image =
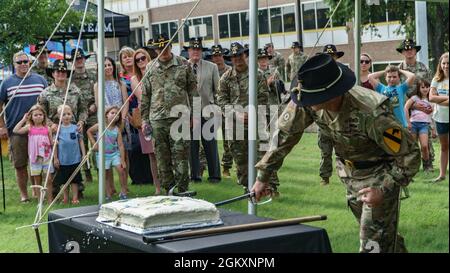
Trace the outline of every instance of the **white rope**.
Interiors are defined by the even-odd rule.
[[[112,120],[106,127],[104,131],[98,136],[97,140],[93,146],[94,148],[103,137],[106,132],[107,128],[109,128],[114,122],[114,121],[128,102],[130,98],[135,92],[142,84],[142,80],[147,76],[153,67],[157,62],[151,62],[150,65],[145,74],[124,103],[120,108],[116,115]],[[64,189],[73,180],[77,172],[81,170],[81,168],[88,159],[93,149],[90,149],[83,158],[82,160],[63,187]],[[160,58],[161,54],[165,51],[175,38],[184,25],[185,23],[182,23],[177,30],[172,36],[169,41],[157,57],[156,60]],[[52,202],[42,214],[36,222],[37,225],[42,219],[49,211],[52,206],[56,203],[56,201],[61,195],[62,191],[61,190]],[[184,21],[185,22],[190,17],[202,0],[197,0],[196,4],[192,8],[189,12]]]
[[[54,29],[52,33],[43,46],[36,58],[36,61],[33,62],[25,75],[19,84],[19,86],[15,90],[11,98],[10,98],[0,114],[0,117],[3,116],[7,108],[13,100],[16,95],[17,92],[20,88],[25,80],[28,76],[30,72],[37,62],[37,60],[41,55],[44,50],[47,46],[47,45],[54,35],[59,28],[63,20],[69,11],[71,7],[76,0],[73,0],[60,20]]]
[[[38,208],[35,219],[35,224],[37,220],[42,218],[42,208],[46,191],[48,180],[50,176],[50,169],[53,164],[53,160],[57,144],[57,139],[59,136],[64,111],[61,111],[59,118],[59,121],[56,134],[50,159],[50,163],[47,168],[46,177],[43,187],[41,188],[39,201]],[[74,71],[75,61],[79,48],[81,37],[83,32],[83,28],[87,12],[89,1],[86,1],[86,4],[81,24],[79,36],[78,38],[74,56],[74,60],[72,60],[72,65],[71,70]],[[64,97],[63,106],[65,106],[67,102],[68,93],[70,88],[71,82],[74,73],[70,73],[70,75]],[[64,186],[63,190],[66,188]],[[52,195],[53,193],[48,194]]]

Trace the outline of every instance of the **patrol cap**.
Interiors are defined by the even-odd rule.
[[[303,48],[303,47],[298,41],[294,41],[292,44],[291,48]]]
[[[78,48],[78,52],[76,49],[72,49],[71,53],[71,57],[67,60],[69,61],[73,61],[80,58],[88,59],[91,55],[92,54],[85,54],[84,50],[82,48]],[[75,55],[76,53],[76,57]]]
[[[200,37],[194,37],[189,40],[189,44],[188,46],[184,46],[182,47],[186,50],[190,48],[197,49],[207,50],[209,48],[204,48],[202,45],[202,38]]]
[[[322,53],[328,54],[331,55],[335,55],[338,57],[336,58],[340,58],[345,55],[343,51],[337,51],[337,49],[335,45],[333,44],[328,44],[324,46]]]
[[[400,45],[396,50],[400,53],[401,53],[405,50],[409,50],[415,48],[418,53],[421,49],[421,46],[417,45],[416,44],[412,39],[405,39]]]
[[[248,53],[249,49],[244,48],[241,44],[237,42],[232,42],[230,46],[230,50],[226,57],[233,57],[238,56],[244,53]]]
[[[319,53],[308,60],[301,67],[298,72],[298,80],[301,84],[301,89],[300,93],[292,93],[291,98],[295,103],[302,107],[315,105],[323,103],[344,94],[354,86],[356,82],[355,74],[346,66],[337,62],[328,54]]]
[[[68,64],[66,60],[58,59],[60,60],[56,60],[49,66],[51,67],[46,68],[46,72],[48,76],[53,78],[52,72],[53,73],[55,71],[66,71],[67,73],[67,77],[69,77],[69,76],[72,71],[68,69]]]
[[[262,48],[258,49],[257,56],[258,59],[263,58],[268,58],[270,60],[272,59],[272,55],[268,54],[267,49],[260,49]]]
[[[170,40],[167,34],[165,33],[163,33],[158,36],[158,37],[153,43],[153,48],[156,49],[161,49],[165,48],[166,45],[169,44]]]
[[[30,50],[30,54],[33,56],[37,56],[43,47],[43,54],[44,53],[50,54],[52,51],[53,50],[50,50],[46,47],[43,46],[45,46],[45,42],[44,41],[40,41],[39,43],[34,46],[34,50]]]

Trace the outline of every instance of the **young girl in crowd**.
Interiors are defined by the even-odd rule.
[[[419,139],[421,150],[423,166],[423,170],[427,172],[430,171],[430,162],[428,142],[429,131],[431,120],[431,116],[433,109],[432,105],[428,100],[428,96],[430,89],[430,83],[426,80],[422,79],[417,82],[416,91],[413,95],[406,103],[404,109],[406,120],[407,120],[408,128],[415,139]],[[414,105],[420,105],[424,106],[419,109],[426,109],[426,111],[422,111],[412,107]]]
[[[436,125],[436,129],[438,134],[441,147],[440,168],[440,172],[439,177],[435,178],[432,182],[440,182],[445,180],[446,176],[446,172],[449,160],[449,53],[447,52],[440,57],[435,76],[432,81],[430,94],[429,96],[431,102],[436,103],[436,107],[433,115]]]
[[[127,173],[125,172],[126,166],[125,150],[122,138],[122,119],[120,118],[120,114],[116,116],[120,108],[116,106],[107,107],[105,114],[106,120],[106,131],[103,137],[105,145],[105,165],[106,173],[112,173],[112,167],[115,167],[118,173],[121,187],[121,191],[119,195],[119,199],[127,199],[127,194],[128,190],[127,185]],[[98,132],[98,123],[87,130],[87,134],[90,142],[93,146],[96,141],[93,135],[97,134],[97,138],[102,132]],[[106,187],[106,200],[111,200],[113,193],[113,181],[107,180]],[[98,152],[98,147],[96,144],[93,149]]]
[[[54,166],[56,170],[55,179],[54,177],[55,193],[59,192],[60,186],[65,184],[77,168],[85,154],[86,154],[82,135],[78,134],[77,125],[72,124],[73,112],[69,105],[60,105],[58,108],[58,117],[63,113],[61,127],[57,139],[58,144],[54,156]],[[79,204],[78,190],[78,185],[82,183],[82,177],[79,170],[71,182],[72,196],[72,204]],[[69,197],[69,189],[67,186],[64,192],[64,196],[63,203],[67,205]]]
[[[28,134],[28,151],[32,184],[38,186],[42,186],[42,174],[48,171],[53,174],[53,168],[51,163],[52,139],[52,133],[50,129],[46,124],[47,120],[47,115],[43,108],[39,105],[34,105],[24,116],[20,122],[14,127],[13,132],[16,134]],[[48,202],[52,201],[52,179],[51,175],[47,184]],[[36,186],[33,190],[34,195],[40,197],[40,190]]]

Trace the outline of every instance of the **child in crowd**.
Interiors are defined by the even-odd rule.
[[[46,124],[47,120],[47,115],[43,108],[39,105],[34,105],[24,116],[20,122],[16,124],[13,130],[13,133],[18,134],[28,134],[28,151],[32,184],[38,186],[42,186],[42,174],[48,172],[53,173],[53,168],[51,163],[52,139],[52,133],[50,129]],[[47,184],[48,202],[52,202],[52,177],[50,176]],[[40,201],[40,192],[39,187],[33,187],[33,196],[37,196]]]
[[[116,106],[107,107],[105,114],[106,120],[106,131],[103,137],[105,145],[105,167],[107,174],[113,171],[111,167],[115,167],[118,173],[121,186],[121,192],[119,195],[119,199],[127,199],[127,173],[125,172],[126,166],[125,155],[125,151],[121,133],[122,129],[122,120],[118,114],[120,108]],[[87,130],[87,134],[90,142],[93,146],[94,151],[98,151],[98,146],[94,145],[96,141],[93,135],[97,133],[97,137],[102,133],[98,131],[98,123]],[[106,183],[106,200],[111,200],[113,193],[113,181]]]
[[[428,96],[430,89],[430,83],[426,80],[420,79],[417,83],[415,94],[406,102],[404,109],[406,120],[407,120],[408,128],[415,139],[419,139],[421,150],[423,166],[423,170],[427,172],[431,171],[429,161],[430,160],[429,153],[428,141],[429,131],[433,109],[432,105],[428,100]],[[413,105],[421,105],[420,109],[425,109],[425,111],[417,110],[419,108],[415,107],[413,110]]]
[[[59,192],[60,187],[66,183],[75,171],[82,160],[86,153],[83,141],[83,137],[77,132],[77,125],[72,123],[73,119],[73,112],[69,105],[60,105],[58,108],[58,116],[60,116],[62,111],[62,122],[59,133],[56,138],[58,143],[55,153],[54,160],[54,166],[56,170],[56,174],[54,179],[55,193]],[[83,181],[80,171],[78,171],[71,182],[72,196],[71,204],[79,204],[78,187]],[[67,205],[69,197],[69,189],[67,186],[64,191],[64,196],[63,203]]]

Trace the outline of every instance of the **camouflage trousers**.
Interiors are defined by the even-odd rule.
[[[319,174],[321,178],[328,178],[332,176],[333,167],[332,165],[332,161],[333,143],[331,138],[321,133],[321,131],[319,128],[318,133],[318,145],[321,151],[321,157]]]
[[[223,146],[223,153],[221,165],[222,165],[223,169],[231,169],[233,164],[233,158],[230,147],[231,145],[229,140],[226,140],[225,135],[225,131],[224,126],[222,126]],[[223,119],[222,124],[223,125],[225,125],[225,119]]]
[[[360,196],[356,193],[360,190],[367,187],[379,187],[385,182],[394,182],[393,177],[388,173],[388,169],[384,166],[362,170],[350,170],[337,159],[336,163],[339,176],[347,189],[347,195],[348,205],[360,225],[360,247],[359,251],[365,253],[392,253],[396,243],[395,252],[406,253],[407,250],[405,246],[403,237],[398,234],[399,202],[400,186],[396,184],[393,189],[383,194],[383,201],[381,205],[377,207],[371,207],[360,201]]]
[[[168,192],[173,185],[178,185],[178,192],[183,192],[188,190],[189,182],[189,160],[190,144],[189,140],[180,139],[175,141],[170,134],[170,128],[175,119],[166,119],[164,120],[152,121],[151,125],[153,129],[153,136],[155,147],[155,154],[157,161],[158,176],[162,187]]]

